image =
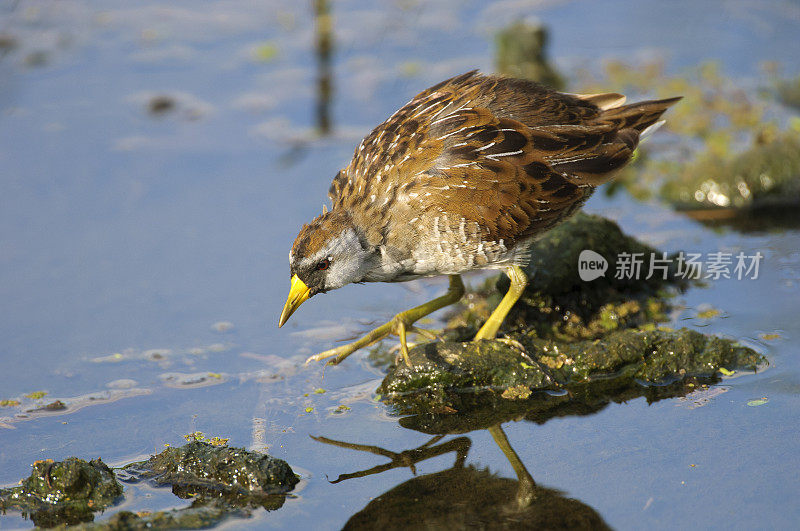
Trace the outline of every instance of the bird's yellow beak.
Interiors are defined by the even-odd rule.
[[[295,274],[291,279],[290,291],[286,302],[281,313],[279,321],[279,327],[282,327],[289,318],[303,302],[309,298],[310,294],[310,290],[304,282]]]

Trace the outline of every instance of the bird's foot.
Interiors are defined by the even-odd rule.
[[[418,328],[415,326],[407,326],[407,332],[416,334],[425,338],[431,342],[442,341],[441,335],[426,329]],[[389,349],[390,354],[402,351],[403,343],[400,342]],[[406,345],[409,352],[418,344],[407,340]],[[410,368],[411,366],[409,360],[405,360]]]
[[[407,331],[420,332],[422,331],[415,328],[408,322],[408,318],[402,313],[396,315],[393,319],[381,326],[375,329],[356,341],[330,349],[310,357],[306,360],[306,364],[313,362],[320,361],[328,359],[327,365],[336,365],[340,363],[350,355],[358,350],[373,344],[389,335],[393,334],[399,336],[400,341],[399,347],[406,363],[411,366],[410,360],[408,356],[408,343],[406,337]]]
[[[498,341],[518,350],[523,353],[528,354],[525,348],[519,341],[509,338],[495,338],[496,341]]]
[[[391,333],[400,337],[400,349],[407,366],[412,367],[408,354],[408,345],[406,339],[406,333],[410,331],[419,333],[424,336],[435,339],[436,337],[433,333],[420,329],[416,329],[412,325],[419,320],[437,310],[456,302],[464,295],[464,285],[459,275],[450,275],[450,285],[446,294],[421,305],[395,315],[393,319],[372,331],[357,341],[328,350],[310,357],[306,361],[306,363],[328,359],[328,364],[333,365],[340,363],[355,351],[370,345],[384,338]]]
[[[402,351],[402,347],[400,342],[390,348],[388,352],[390,354],[395,354]],[[416,345],[416,343],[408,341],[407,341],[406,345],[409,350],[409,353]]]
[[[417,328],[416,326],[408,327],[408,331],[415,333],[422,336],[431,341],[438,341],[441,339],[440,335],[432,331],[425,329]]]

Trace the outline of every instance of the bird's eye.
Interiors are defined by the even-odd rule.
[[[331,259],[327,258],[316,264],[316,270],[321,271],[328,269],[330,265],[330,260]]]

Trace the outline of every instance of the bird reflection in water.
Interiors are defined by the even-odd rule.
[[[463,435],[439,444],[446,435],[437,435],[419,447],[397,453],[377,446],[344,442],[322,437],[311,437],[316,441],[344,448],[372,453],[388,458],[390,462],[362,471],[340,475],[333,483],[380,473],[396,468],[408,467],[416,475],[416,463],[451,452],[457,453],[453,467],[444,471],[415,477],[376,497],[348,520],[343,529],[404,529],[415,528],[438,529],[489,528],[611,529],[594,509],[579,501],[565,496],[562,492],[537,485],[508,440],[500,424],[487,428],[495,442],[508,460],[516,474],[516,479],[502,478],[488,470],[465,464],[472,441]]]

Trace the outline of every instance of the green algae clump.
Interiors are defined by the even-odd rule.
[[[111,505],[123,492],[122,486],[117,482],[114,472],[98,458],[89,462],[73,457],[61,461],[45,460],[34,462],[31,475],[23,480],[19,486],[7,489],[0,489],[0,508],[4,511],[11,509],[18,510],[40,527],[50,527],[63,523],[70,524],[91,521],[94,513]]]
[[[180,448],[170,447],[146,461],[129,465],[125,469],[149,479],[160,485],[169,484],[177,496],[187,498],[201,495],[206,498],[221,498],[233,506],[261,506],[271,510],[282,506],[285,493],[293,489],[299,480],[286,462],[267,455],[239,448],[216,445],[194,439]]]
[[[99,459],[88,462],[73,457],[60,462],[46,460],[34,462],[32,474],[17,487],[0,490],[0,510],[18,510],[41,528],[83,523],[85,529],[194,529],[210,527],[231,516],[250,517],[254,508],[277,509],[283,505],[286,494],[300,481],[287,463],[279,459],[240,448],[229,448],[217,437],[206,440],[203,434],[196,432],[187,436],[192,441],[179,448],[171,447],[145,461],[130,464],[115,473]],[[146,479],[158,486],[170,485],[174,494],[183,499],[193,499],[190,507],[152,512],[122,511],[103,521],[92,523],[93,513],[104,509],[119,499],[124,492],[116,476],[131,484]]]
[[[666,181],[661,188],[661,195],[681,211],[707,210],[705,214],[696,213],[692,216],[704,221],[731,218],[754,210],[774,217],[790,209],[793,217],[796,213],[796,208],[800,201],[800,132],[788,131],[757,143],[743,152],[729,156],[706,154],[679,170],[674,178]]]
[[[409,351],[413,367],[400,364],[392,368],[379,389],[379,393],[397,396],[421,391],[433,398],[439,398],[449,390],[482,388],[502,392],[524,386],[534,390],[558,391],[599,381],[606,385],[612,378],[619,384],[638,386],[642,384],[660,384],[686,378],[698,377],[712,379],[723,369],[755,370],[767,361],[760,354],[731,340],[704,335],[692,330],[682,329],[674,332],[632,330],[616,331],[601,339],[567,343],[515,334],[509,334],[511,341],[493,340],[459,343],[449,342],[421,345]]]
[[[531,247],[531,263],[525,269],[530,282],[521,298],[504,321],[504,329],[520,329],[542,338],[570,341],[599,338],[612,331],[666,321],[670,296],[686,288],[690,281],[679,274],[677,259],[624,234],[616,223],[599,216],[580,213],[550,231]],[[508,279],[503,275],[498,282],[492,282],[479,291],[478,297],[466,297],[467,305],[449,320],[448,327],[464,329],[462,334],[449,334],[450,340],[470,338],[499,301],[499,293],[508,290]],[[605,274],[591,281],[582,280],[577,269],[583,250],[590,250],[602,256],[609,264]],[[639,275],[616,274],[625,267],[621,262],[626,256],[641,262]],[[651,261],[662,266],[649,271]]]
[[[391,367],[378,392],[405,411],[451,411],[498,410],[497,400],[528,402],[540,399],[542,393],[529,393],[524,390],[581,395],[590,410],[618,397],[665,396],[691,392],[693,382],[713,383],[734,370],[754,370],[766,365],[766,359],[757,352],[728,339],[707,336],[693,330],[660,328],[658,323],[667,320],[671,296],[686,288],[690,281],[679,269],[679,261],[622,233],[617,224],[598,216],[579,214],[543,236],[532,248],[532,260],[526,272],[530,283],[501,328],[504,337],[495,340],[469,341],[509,283],[500,279],[497,291],[488,286],[472,296],[450,320],[443,341],[418,345],[409,352],[411,367],[400,361]],[[580,279],[578,262],[584,250],[591,250],[609,263],[604,275],[588,281]],[[622,255],[641,257],[643,262],[639,275],[616,275]],[[647,389],[677,383],[686,383],[666,393],[653,393]],[[650,257],[660,260],[663,267],[648,274]],[[412,407],[403,409],[403,402],[413,402]]]

